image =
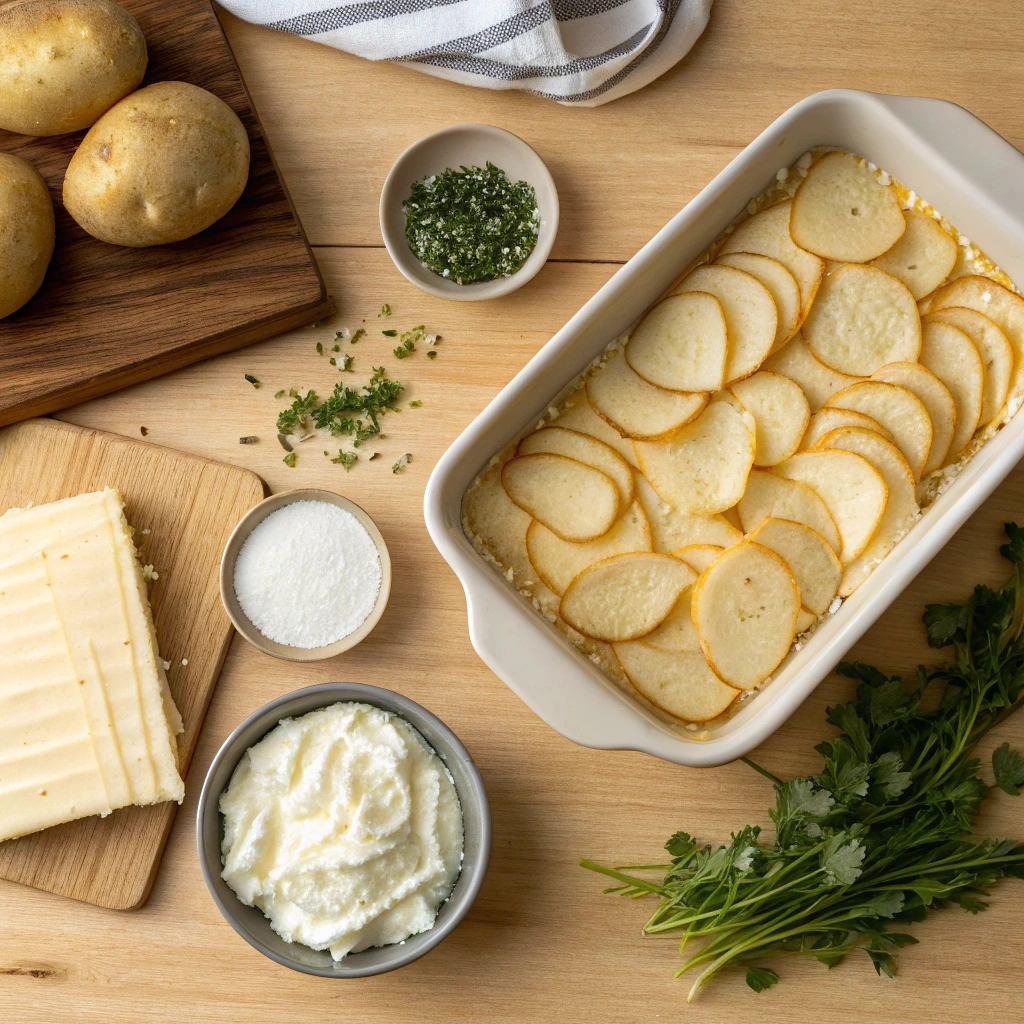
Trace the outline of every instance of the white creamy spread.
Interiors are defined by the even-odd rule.
[[[441,759],[405,719],[363,703],[339,703],[293,719],[285,719],[243,756],[219,802],[225,825],[222,844],[223,878],[244,903],[260,908],[283,939],[330,952],[337,961],[350,952],[395,943],[431,928],[440,905],[447,899],[460,872],[464,844],[462,811],[454,785]]]

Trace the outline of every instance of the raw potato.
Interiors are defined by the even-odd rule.
[[[754,424],[749,414],[739,412],[726,402],[716,402],[709,405],[697,420],[683,428],[665,442],[634,441],[634,448],[644,475],[661,498],[678,511],[690,515],[712,515],[735,505],[742,496],[754,458],[755,446]]]
[[[724,382],[728,383],[750,375],[760,366],[772,349],[775,340],[778,318],[775,303],[769,291],[758,279],[747,273],[727,266],[705,264],[694,269],[675,290],[675,294],[709,293],[719,301],[724,312],[728,338]]]
[[[682,393],[655,386],[642,378],[628,364],[624,351],[620,349],[606,364],[589,375],[586,384],[586,394],[595,412],[626,437],[649,440],[661,439],[697,417],[707,404],[708,395]],[[636,462],[630,444],[630,459]]]
[[[844,264],[824,278],[813,306],[803,326],[802,333],[812,353],[829,367],[848,375],[869,376],[886,363],[897,361],[916,361],[921,348],[921,324],[917,306],[909,289],[895,277],[871,266]]]
[[[513,458],[505,464],[501,474],[502,484],[512,501],[565,540],[579,542],[592,540],[605,534],[614,524],[620,514],[620,495],[614,481],[603,472],[570,458],[557,454],[540,453]]]
[[[703,572],[707,567],[725,548],[721,546],[710,544],[691,544],[682,547],[672,552],[673,556],[683,561],[698,573]]]
[[[735,252],[719,256],[714,263],[745,271],[755,277],[767,288],[775,303],[778,316],[776,335],[772,351],[779,349],[794,335],[801,321],[801,298],[799,285],[791,272],[778,260],[757,253]]]
[[[826,259],[854,263],[863,263],[876,258],[890,249],[905,232],[906,226],[894,186],[884,185],[860,158],[850,153],[831,152],[825,155],[812,165],[794,196],[789,230],[796,244]]]
[[[888,440],[892,440],[891,434],[879,423],[870,416],[855,411],[825,406],[813,415],[801,444],[801,450],[810,450],[816,447],[821,438],[832,431],[842,427],[858,427],[875,431]],[[916,366],[919,364],[891,364],[898,366]]]
[[[959,457],[972,438],[979,424],[984,392],[984,367],[978,350],[967,334],[955,326],[939,320],[930,320],[924,324],[922,349],[920,358],[921,364],[935,375],[950,391],[956,407],[956,422],[946,461],[951,463]]]
[[[793,381],[785,376],[767,371],[761,371],[746,379],[733,383],[728,389],[755,420],[756,447],[754,464],[759,467],[769,467],[777,464],[796,452],[810,419],[809,405],[802,389]]]
[[[640,642],[663,651],[674,653],[699,653],[703,656],[701,644],[692,619],[691,608],[692,586],[688,586],[681,594],[667,617],[657,628],[643,638]]]
[[[740,541],[744,534],[721,515],[695,516],[681,513],[664,502],[642,475],[636,473],[635,482],[637,496],[646,514],[651,527],[654,551],[668,555],[683,546],[694,544],[714,544],[724,548]]]
[[[749,539],[772,550],[785,561],[798,585],[801,605],[816,617],[825,613],[837,593],[842,575],[842,566],[830,544],[816,531],[801,523],[768,517],[750,535]]]
[[[629,464],[611,447],[583,433],[559,426],[542,428],[527,435],[518,443],[516,455],[527,455],[545,452],[562,455],[598,469],[614,481],[619,492],[621,513],[628,509],[633,500],[633,476]]]
[[[935,219],[915,209],[904,211],[906,231],[890,249],[872,261],[872,265],[895,276],[907,286],[917,301],[931,293],[946,279],[956,262],[958,247],[956,242]]]
[[[722,682],[710,668],[702,652],[690,653],[670,653],[653,648],[642,641],[614,645],[614,650],[625,673],[636,690],[653,705],[674,717],[693,722],[705,722],[723,714],[739,694],[738,690]]]
[[[589,401],[586,391],[581,389],[568,398],[565,406],[554,421],[560,426],[587,434],[607,444],[620,454],[632,467],[639,468],[631,440],[623,435],[594,409]]]
[[[872,379],[900,386],[916,395],[924,405],[931,421],[933,430],[932,440],[927,459],[923,467],[921,477],[925,477],[944,465],[956,425],[957,414],[954,400],[948,389],[934,374],[919,363],[898,362],[884,366],[873,375]],[[887,439],[893,440],[890,434]]]
[[[810,487],[798,481],[786,479],[771,472],[755,470],[750,474],[746,491],[738,506],[743,528],[746,533],[751,533],[766,519],[770,517],[789,520],[804,524],[823,536],[838,555],[841,547],[841,539],[837,525],[822,498]]]
[[[783,659],[791,646],[800,609],[799,589],[791,571],[782,558],[769,549],[751,541],[745,541],[725,552],[700,576],[693,589],[692,615],[708,663],[716,674],[726,682],[741,689],[751,689],[765,680]]]
[[[145,38],[136,20],[125,9],[107,0],[28,0],[0,11],[0,129],[32,136],[52,136],[81,130],[93,124],[102,114],[141,83],[148,62]]]
[[[649,383],[666,389],[684,392],[714,391],[720,388],[724,380],[728,343],[726,315],[718,298],[701,290],[684,295],[673,295],[654,306],[643,318],[631,334],[625,350],[626,361],[636,374]]]
[[[0,152],[0,318],[6,317],[29,301],[41,286],[54,248],[55,228],[53,207],[46,184],[36,169],[23,158]]]
[[[853,410],[868,415],[884,426],[909,463],[916,479],[920,481],[924,466],[928,461],[933,435],[932,424],[925,405],[914,393],[901,386],[872,380],[858,383],[834,395],[829,401],[828,406]]]
[[[590,566],[573,580],[563,595],[559,612],[568,624],[586,636],[611,642],[637,639],[653,631],[669,614],[682,593],[696,578],[696,574],[685,564],[669,556],[651,553],[634,553],[614,556]]]
[[[785,478],[805,483],[821,497],[836,524],[841,538],[840,561],[846,566],[863,552],[881,520],[888,497],[888,488],[882,475],[863,457],[846,451],[829,451],[801,452],[773,470]]]
[[[561,596],[574,578],[591,565],[614,555],[632,552],[650,552],[652,548],[651,531],[647,518],[639,504],[635,502],[606,534],[592,541],[581,543],[564,541],[540,522],[533,520],[526,532],[526,548],[531,565],[545,585],[554,593]]]
[[[131,247],[145,247],[179,241],[199,233],[224,216],[241,196],[249,174],[249,140],[244,126],[228,105],[210,92],[185,82],[159,82],[131,94],[111,108],[92,126],[72,158],[65,175],[63,193],[65,208],[85,231],[104,242]]]
[[[718,256],[741,251],[764,255],[778,260],[792,273],[799,287],[801,296],[801,321],[807,314],[815,297],[823,274],[824,264],[820,258],[800,247],[793,241],[790,232],[791,201],[785,201],[763,210],[739,224],[724,242]]]
[[[766,361],[762,369],[783,375],[795,381],[805,393],[812,413],[817,412],[833,394],[857,382],[862,378],[841,373],[827,366],[815,357],[808,347],[802,334],[798,333],[790,342]]]

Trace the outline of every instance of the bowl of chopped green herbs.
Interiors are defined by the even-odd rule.
[[[550,253],[558,227],[559,209],[556,186],[544,162],[526,142],[501,128],[479,124],[459,124],[427,136],[406,149],[396,161],[383,186],[380,204],[380,223],[385,246],[402,275],[432,295],[459,300],[480,300],[502,296],[524,285],[538,273]]]

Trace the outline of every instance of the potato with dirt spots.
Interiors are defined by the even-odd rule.
[[[13,155],[0,153],[0,318],[6,317],[24,305],[38,290],[42,283],[54,248],[55,230],[53,207],[45,181],[30,163]]]

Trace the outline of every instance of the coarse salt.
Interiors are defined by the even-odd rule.
[[[262,634],[280,644],[307,649],[329,645],[351,634],[365,621],[376,603],[382,579],[379,553],[367,530],[352,513],[328,502],[303,500],[291,503],[270,514],[255,527],[239,551],[234,570],[234,590],[244,613]]]

